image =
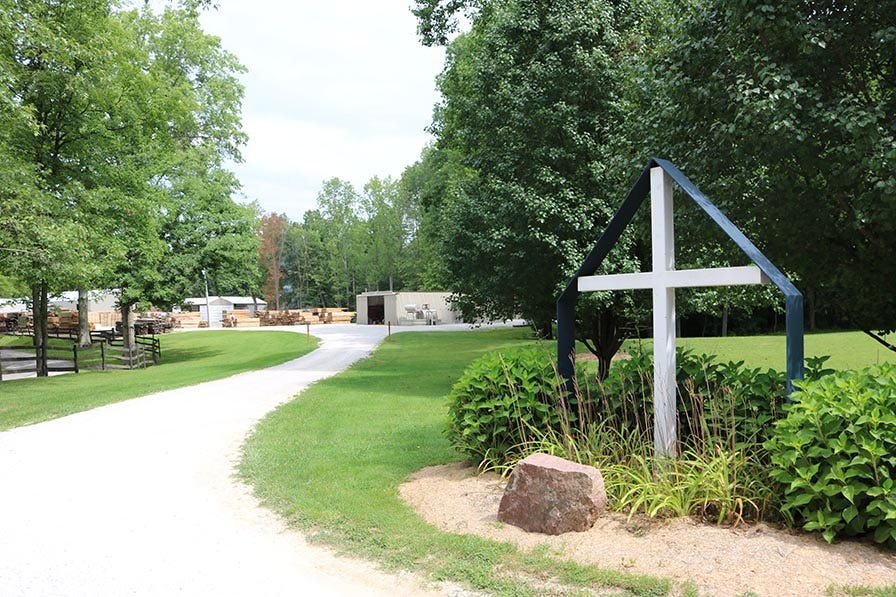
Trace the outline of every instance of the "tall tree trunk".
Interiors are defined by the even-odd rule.
[[[88,292],[84,286],[78,288],[77,313],[78,311],[78,341],[80,346],[84,348],[90,347],[92,343],[92,339],[90,333],[89,312],[88,305]]]
[[[35,349],[36,369],[36,373],[38,377],[48,377],[48,358],[47,354],[48,334],[48,309],[47,286],[46,282],[41,282],[32,286],[33,340]]]
[[[120,307],[122,318],[122,324],[123,346],[125,353],[133,359],[136,355],[136,347],[133,312],[133,301],[126,303],[121,303]],[[128,362],[129,367],[133,366],[130,359]]]
[[[816,331],[816,294],[814,289],[809,289],[806,297],[807,303],[808,327],[809,331]]]
[[[280,297],[280,283],[279,268],[278,270],[278,274],[274,276],[274,281],[275,303],[276,309],[278,312],[281,308]]]
[[[622,323],[610,309],[601,309],[589,320],[585,322],[578,338],[598,359],[598,379],[603,380],[608,376],[613,358],[619,350],[627,335]]]
[[[552,319],[548,318],[549,319],[532,320],[530,324],[539,339],[548,340],[553,339],[553,332]]]
[[[721,336],[723,337],[727,337],[728,330],[729,310],[726,305],[723,309],[722,319]]]

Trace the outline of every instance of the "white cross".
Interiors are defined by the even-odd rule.
[[[651,171],[651,202],[652,272],[578,277],[578,291],[598,291],[636,289],[653,289],[654,381],[654,444],[657,457],[674,458],[677,452],[676,413],[676,383],[675,288],[757,284],[769,283],[768,278],[755,266],[714,268],[687,270],[675,270],[672,180],[660,167],[653,167]]]

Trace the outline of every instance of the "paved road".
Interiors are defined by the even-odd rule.
[[[323,549],[309,547],[299,534],[289,531],[271,514],[259,507],[247,488],[231,477],[244,437],[259,418],[309,384],[340,371],[369,353],[386,333],[383,327],[321,326],[313,330],[323,341],[320,349],[306,356],[273,368],[115,404],[49,422],[0,433],[0,596],[74,597],[163,596],[400,595],[428,594],[413,577],[385,575],[367,563],[335,557]]]

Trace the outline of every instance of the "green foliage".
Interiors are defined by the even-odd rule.
[[[265,503],[308,534],[309,540],[375,560],[392,569],[413,570],[434,581],[452,581],[489,595],[513,597],[544,595],[546,585],[550,593],[573,594],[588,592],[649,597],[674,594],[672,581],[586,565],[574,565],[555,555],[519,550],[511,544],[464,534],[443,532],[422,520],[400,496],[398,487],[420,468],[457,461],[457,455],[443,434],[445,396],[470,362],[484,353],[531,346],[531,334],[518,328],[485,331],[396,334],[369,357],[336,377],[323,380],[263,419],[246,443],[240,471],[253,485]]]
[[[832,597],[896,597],[896,585],[891,584],[885,586],[877,587],[849,585],[842,585],[829,587],[825,594]]]
[[[639,165],[654,153],[673,160],[784,270],[795,276],[806,297],[810,328],[817,312],[856,328],[893,329],[896,295],[884,280],[893,279],[895,266],[896,178],[891,164],[896,154],[896,53],[891,51],[896,30],[896,18],[891,0],[788,0],[772,3],[720,0],[695,0],[674,11],[657,29],[657,40],[631,68],[630,153]],[[797,242],[792,225],[797,224],[801,236],[818,242]]]
[[[773,436],[766,444],[774,467],[772,475],[784,488],[784,511],[807,530],[819,530],[828,542],[840,536],[871,535],[876,542],[896,548],[896,365],[886,364],[880,366],[831,374],[814,381],[801,383],[785,418],[776,423]]]
[[[593,375],[584,372],[578,379],[577,397],[565,398],[550,356],[545,350],[534,350],[489,353],[471,364],[449,394],[448,436],[453,446],[487,468],[508,471],[516,461],[537,450],[601,467],[616,508],[651,516],[698,515],[720,523],[759,518],[777,510],[773,482],[766,473],[767,455],[761,444],[779,414],[785,386],[781,374],[743,367],[743,363],[717,364],[713,358],[684,352],[679,355],[680,392],[678,418],[681,457],[671,464],[655,458],[651,438],[653,430],[652,362],[649,353],[635,353],[631,359],[618,361],[604,381],[592,381]]]
[[[44,309],[47,293],[77,287],[120,289],[123,312],[140,300],[167,306],[182,298],[185,287],[195,283],[197,272],[206,267],[230,284],[237,278],[254,239],[246,218],[231,200],[238,182],[222,167],[226,159],[240,159],[239,147],[246,139],[239,129],[242,89],[236,77],[241,68],[233,56],[222,49],[219,40],[202,32],[196,10],[167,8],[157,15],[149,8],[124,10],[111,0],[45,2],[18,0],[0,4],[0,39],[0,204],[0,245],[4,250],[0,275],[12,275],[31,286],[37,313]],[[38,328],[38,342],[46,342],[45,331]]]
[[[715,524],[736,524],[742,521],[756,521],[775,513],[777,503],[774,484],[765,473],[765,464],[751,451],[739,449],[732,451],[720,448],[710,451],[686,450],[673,461],[659,459],[647,452],[653,445],[645,439],[635,443],[634,450],[624,461],[595,459],[604,477],[608,494],[614,495],[614,509],[626,511],[631,515],[642,513],[650,517],[681,516],[695,516]]]
[[[355,307],[355,295],[368,290],[416,290],[420,285],[421,240],[417,231],[418,213],[405,186],[390,178],[372,177],[360,193],[349,182],[334,178],[325,182],[318,195],[318,209],[305,212],[302,222],[291,223],[282,244],[282,258],[279,263],[283,276],[283,296],[280,302],[292,306],[329,305]]]
[[[718,444],[731,450],[743,449],[765,439],[771,424],[780,417],[786,392],[784,375],[771,369],[765,370],[745,366],[744,361],[720,363],[712,356],[695,354],[689,350],[677,349],[678,374],[677,420],[681,444],[690,447]],[[582,400],[593,405],[594,417],[618,429],[639,430],[646,433],[653,430],[653,355],[645,351],[633,351],[630,358],[617,361],[604,381],[596,380],[580,368],[579,388],[585,396]]]
[[[455,448],[471,457],[477,463],[486,460],[501,461],[507,458],[514,448],[526,440],[528,429],[544,430],[558,428],[561,422],[563,392],[549,353],[544,348],[489,353],[477,359],[466,369],[449,394],[447,435]]]
[[[625,46],[626,12],[594,0],[516,0],[488,5],[476,15],[471,31],[460,36],[449,45],[445,69],[438,82],[445,101],[437,108],[433,128],[438,140],[434,151],[443,154],[437,161],[448,179],[436,208],[441,212],[439,237],[446,273],[465,317],[508,318],[523,315],[543,336],[550,336],[558,289],[576,268],[615,210],[607,172],[609,139],[620,116],[615,100],[619,84],[618,63],[613,57]],[[458,10],[458,6],[433,6],[420,6],[421,27],[429,27],[439,10]],[[638,268],[627,241],[612,267]]]

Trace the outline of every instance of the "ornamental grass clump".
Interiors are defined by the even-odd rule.
[[[788,407],[786,417],[776,423],[772,437],[765,444],[773,464],[772,477],[783,486],[783,513],[807,530],[818,530],[829,543],[839,537],[866,535],[891,548],[896,547],[896,365],[886,364],[856,371],[845,371],[828,375],[817,380],[802,382],[792,396],[793,403]]]
[[[772,423],[783,415],[782,407],[786,393],[785,375],[776,371],[745,367],[743,361],[720,363],[711,355],[699,355],[679,348],[677,355],[677,414],[679,437],[682,449],[692,447],[710,451],[719,443],[730,450],[753,448],[766,439]],[[650,432],[653,428],[653,360],[650,352],[634,351],[629,358],[616,362],[605,380],[597,380],[593,376],[581,375],[578,383],[585,396],[581,401],[594,406],[590,409],[617,428]]]

